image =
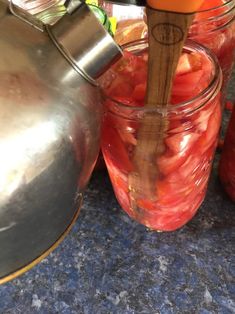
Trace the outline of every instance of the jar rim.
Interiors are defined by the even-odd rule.
[[[233,7],[235,7],[235,3],[234,0],[223,0],[226,1],[221,4],[211,8],[202,10],[199,10],[195,13],[201,13],[208,12],[219,9],[220,8],[225,7],[229,4],[231,4],[229,3],[233,4]]]
[[[229,25],[235,21],[235,1],[233,0],[224,0],[225,2],[221,4],[211,8],[203,10],[196,11],[196,15],[198,15],[201,17],[198,19],[194,19],[189,31],[190,36],[193,38],[198,35],[198,29],[194,30],[194,27],[198,27],[207,28],[206,33],[212,33],[225,28]],[[209,17],[204,15],[208,13],[210,13]]]
[[[187,39],[185,43],[184,48],[193,51],[197,50],[205,54],[211,61],[214,67],[214,72],[213,76],[208,84],[208,86],[195,96],[187,100],[174,105],[170,103],[164,107],[165,111],[170,113],[176,111],[183,109],[187,112],[192,112],[198,109],[204,105],[209,99],[213,99],[216,95],[211,98],[214,93],[214,91],[220,89],[222,84],[222,72],[220,67],[216,56],[206,47],[199,44],[192,40]],[[141,107],[137,106],[129,106],[124,104],[109,96],[103,91],[105,98],[111,101],[123,109],[139,112],[154,112],[164,109],[162,108],[145,108],[145,106]],[[127,43],[122,46],[123,51],[128,48],[140,45],[146,45],[148,39],[144,38]],[[201,103],[195,107],[191,105],[195,102]]]

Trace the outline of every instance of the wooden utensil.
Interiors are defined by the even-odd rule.
[[[168,127],[167,108],[171,94],[172,84],[179,58],[191,24],[194,16],[193,12],[199,8],[203,0],[148,0],[148,5],[146,9],[148,28],[148,39],[149,43],[148,58],[148,68],[147,89],[145,97],[145,105],[146,113],[137,134],[137,144],[134,153],[133,161],[135,170],[129,175],[129,186],[132,206],[133,210],[138,209],[136,205],[136,199],[138,199],[138,195],[144,194],[147,199],[152,200],[156,197],[156,180],[158,175],[157,158],[164,150],[164,138]]]

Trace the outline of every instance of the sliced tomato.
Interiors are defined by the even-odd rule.
[[[147,199],[141,199],[137,201],[137,205],[143,210],[148,211],[154,211],[158,210],[158,206],[157,203]]]
[[[139,69],[138,67],[134,72],[132,72],[131,79],[131,83],[134,87],[135,86],[139,84],[143,84],[146,83],[147,79],[147,65],[146,64],[142,65]]]
[[[208,126],[208,122],[211,114],[212,114],[212,109],[214,108],[208,108],[208,110],[201,110],[197,113],[196,113],[194,118],[193,121],[195,125],[197,132],[200,134],[206,131]]]
[[[132,98],[135,100],[142,102],[143,106],[144,104],[144,100],[146,89],[146,83],[144,83],[136,85],[132,94]]]
[[[222,115],[220,105],[218,97],[215,101],[218,102],[215,108],[213,113],[211,114],[209,119],[208,122],[207,131],[203,132],[198,141],[197,144],[198,154],[202,153],[206,151],[212,146],[214,146],[217,140],[218,134],[220,128]]]
[[[202,159],[200,154],[194,153],[196,154],[190,154],[185,162],[179,167],[178,172],[181,177],[186,179],[191,177],[193,174],[194,173],[200,168]]]
[[[185,53],[184,53],[180,56],[176,71],[176,75],[179,75],[184,74],[191,71],[192,69],[191,64],[189,60],[189,54]]]
[[[176,72],[176,75],[181,75],[190,72],[196,71],[201,69],[202,68],[201,55],[196,53],[190,53],[192,54],[186,53],[182,53],[179,60]]]
[[[146,225],[150,228],[154,230],[165,231],[173,231],[181,227],[185,224],[194,216],[196,212],[198,207],[195,206],[196,205],[198,206],[199,202],[196,203],[198,204],[190,204],[192,205],[187,204],[187,206],[184,206],[184,211],[182,211],[178,213],[164,213],[160,212],[159,214],[151,215],[145,215],[144,219],[141,222]]]
[[[166,176],[172,172],[178,169],[178,167],[182,165],[187,158],[188,154],[184,152],[180,152],[179,154],[171,154],[168,152],[166,153],[165,153],[157,159],[157,164],[161,173],[162,174]]]
[[[130,76],[135,72],[138,70],[145,71],[143,70],[147,68],[146,63],[143,59],[142,56],[138,56],[130,52],[126,51],[124,51],[124,53],[123,57],[119,62],[114,65],[114,68],[117,73],[127,75],[125,76]]]
[[[107,158],[105,159],[110,178],[114,191],[116,197],[121,207],[128,213],[130,212],[130,205],[129,196],[128,183],[127,176],[122,172],[118,169],[116,167],[113,163],[111,159]]]
[[[137,58],[134,54],[126,50],[123,52],[123,56],[113,67],[114,71],[120,74],[127,74],[127,75],[132,72],[135,68],[135,66]]]
[[[123,143],[127,144],[136,145],[137,142],[136,137],[136,131],[138,128],[138,121],[134,120],[128,119],[128,114],[130,114],[131,116],[132,111],[128,108],[129,107],[135,106],[136,108],[137,104],[137,103],[133,101],[126,98],[118,97],[116,97],[115,100],[119,101],[119,102],[128,106],[127,108],[129,109],[127,110],[125,109],[120,106],[119,109],[119,114],[121,115],[114,115],[110,113],[106,113],[105,118],[106,116],[105,120],[108,120],[108,126],[115,128],[115,129],[118,134],[123,142]],[[107,99],[106,103],[106,107],[113,107],[113,101]]]
[[[178,181],[172,182],[171,182],[166,179],[162,180],[159,180],[156,185],[156,191],[158,199],[159,206],[161,210],[171,212],[179,211],[184,210],[181,206],[182,202],[185,202],[185,200],[188,194],[192,191],[194,187],[192,187],[188,184],[183,183],[185,182],[180,181],[180,179],[178,176]]]
[[[106,123],[105,122],[103,127],[102,134],[102,152],[105,159],[106,160],[111,160],[113,165],[118,169],[121,171],[123,171],[127,172],[132,171],[133,167],[128,154],[127,149],[124,143],[121,139],[116,129],[112,126]]]
[[[191,66],[192,71],[196,71],[201,69],[204,70],[203,67],[203,55],[196,53],[190,53],[189,56],[189,58]]]
[[[192,72],[177,76],[174,79],[172,91],[172,95],[181,96],[185,98],[185,100],[189,98],[193,98],[198,92],[198,85],[203,75],[204,71],[202,70],[197,70],[199,71]]]
[[[192,123],[190,119],[181,119],[177,117],[175,119],[171,118],[169,122],[169,125],[168,134],[174,134],[182,132],[186,132],[184,131],[188,130],[192,129]]]
[[[123,97],[121,98],[127,97],[131,97],[133,90],[133,88],[130,83],[124,76],[118,75],[113,81],[110,87],[106,90],[106,94],[112,97],[112,98]]]
[[[196,142],[200,135],[191,131],[187,131],[189,132],[183,132],[175,134],[168,136],[165,140],[166,145],[169,147],[172,152],[177,154],[181,152],[185,152],[191,149],[195,142]]]
[[[128,121],[125,123],[128,123],[124,126],[124,130],[123,128],[120,128],[116,131],[118,131],[119,135],[124,143],[134,145],[132,146],[136,146],[137,142],[135,130],[137,130],[131,126]]]

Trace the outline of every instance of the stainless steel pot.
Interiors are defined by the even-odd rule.
[[[67,2],[67,13],[52,26],[45,26],[14,6],[0,1],[0,251],[0,284],[13,278],[35,264],[57,244],[68,230],[78,214],[84,190],[87,184],[95,163],[99,150],[100,125],[102,109],[99,99],[99,91],[94,80],[121,56],[121,51],[85,4],[78,1]]]

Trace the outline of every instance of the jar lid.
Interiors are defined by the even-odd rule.
[[[111,1],[106,1],[114,4],[130,5],[142,6],[146,6],[146,0],[109,0]]]

